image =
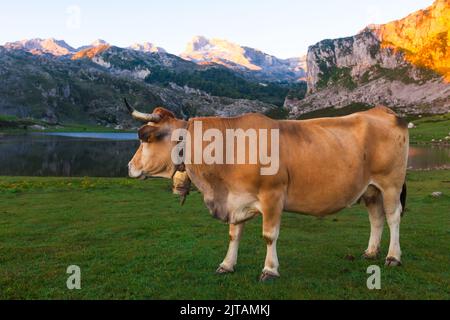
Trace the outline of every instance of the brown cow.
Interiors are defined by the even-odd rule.
[[[394,112],[385,107],[379,106],[368,111],[337,118],[327,118],[301,121],[273,120],[259,114],[250,114],[232,118],[198,118],[185,121],[177,119],[170,111],[159,107],[151,114],[140,113],[127,105],[135,118],[147,122],[139,131],[141,145],[129,165],[129,175],[133,178],[158,177],[171,178],[177,169],[171,156],[173,150],[178,144],[171,135],[178,129],[186,129],[190,134],[194,134],[194,122],[201,122],[204,130],[211,129],[224,133],[227,129],[277,129],[279,133],[279,168],[275,175],[261,175],[262,164],[185,164],[186,171],[190,179],[203,194],[205,203],[214,217],[230,224],[230,242],[228,252],[217,273],[233,272],[237,261],[238,247],[245,222],[260,213],[263,218],[263,236],[267,245],[267,254],[261,280],[279,277],[276,245],[279,233],[281,216],[284,210],[321,217],[333,214],[362,200],[368,209],[371,226],[369,245],[363,256],[369,259],[378,257],[385,217],[390,229],[390,246],[385,265],[394,266],[401,265],[401,253],[399,241],[399,227],[406,196],[406,186],[405,182],[409,144],[409,136],[407,126]],[[194,151],[194,144],[185,149]]]

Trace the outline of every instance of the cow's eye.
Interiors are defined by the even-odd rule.
[[[139,138],[141,141],[150,143],[153,142],[160,140],[166,136],[167,135],[167,131],[160,128],[154,126],[146,125],[141,128],[138,133],[139,134]]]
[[[164,138],[167,134],[167,132],[163,130],[160,130],[156,132],[155,133],[153,137],[155,141],[160,140]]]

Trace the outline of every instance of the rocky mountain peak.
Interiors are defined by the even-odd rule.
[[[91,43],[90,46],[95,47],[102,45],[108,45],[110,44],[106,41],[102,39],[97,39]]]
[[[107,46],[111,45],[106,41],[101,39],[96,39],[96,40],[91,43],[91,44],[79,47],[77,50],[77,52],[83,51],[84,50],[101,46]]]
[[[39,55],[44,54],[50,54],[56,56],[62,56],[69,55],[75,52],[76,50],[67,44],[65,41],[52,38],[44,39],[36,38],[34,39],[27,39],[15,42],[5,43],[4,47],[11,50],[21,50],[29,52],[33,54]]]
[[[185,53],[189,53],[197,51],[204,49],[208,49],[206,48],[209,44],[210,46],[210,40],[203,36],[195,36],[187,45]]]
[[[253,48],[247,47],[222,39],[209,39],[203,36],[195,36],[188,44],[185,51],[180,56],[185,59],[201,64],[219,64],[233,70],[249,73],[265,81],[297,81],[302,79],[305,75],[304,67],[305,63],[301,58],[281,59]]]
[[[195,36],[188,45],[185,52],[181,54],[182,58],[196,62],[210,62],[224,65],[224,66],[232,68],[245,68],[249,70],[258,71],[262,68],[252,63],[246,55],[245,49],[237,44],[231,42],[223,39],[208,39],[203,36]]]
[[[431,6],[425,9],[417,11],[402,19],[381,25],[373,25],[368,27],[379,39],[383,48],[390,48],[396,50],[400,50],[405,53],[406,60],[414,65],[428,68],[443,75],[449,83],[450,81],[450,50],[448,50],[450,41],[450,0],[436,0]]]

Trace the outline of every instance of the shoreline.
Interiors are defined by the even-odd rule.
[[[69,132],[67,133],[78,132],[107,133],[133,133],[137,131],[137,128],[128,129],[116,128],[86,124],[52,124],[32,119],[21,119],[10,117],[0,116],[0,135],[11,134],[22,134],[30,132],[50,133],[59,132]],[[409,130],[410,134],[410,146],[439,146],[446,147],[450,146],[450,112],[442,115],[436,115],[417,118],[411,122],[415,126]]]

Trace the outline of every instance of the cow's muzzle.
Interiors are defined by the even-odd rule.
[[[137,179],[145,180],[146,179],[146,175],[141,171],[143,170],[137,170],[131,162],[128,165],[128,174],[130,178]]]

